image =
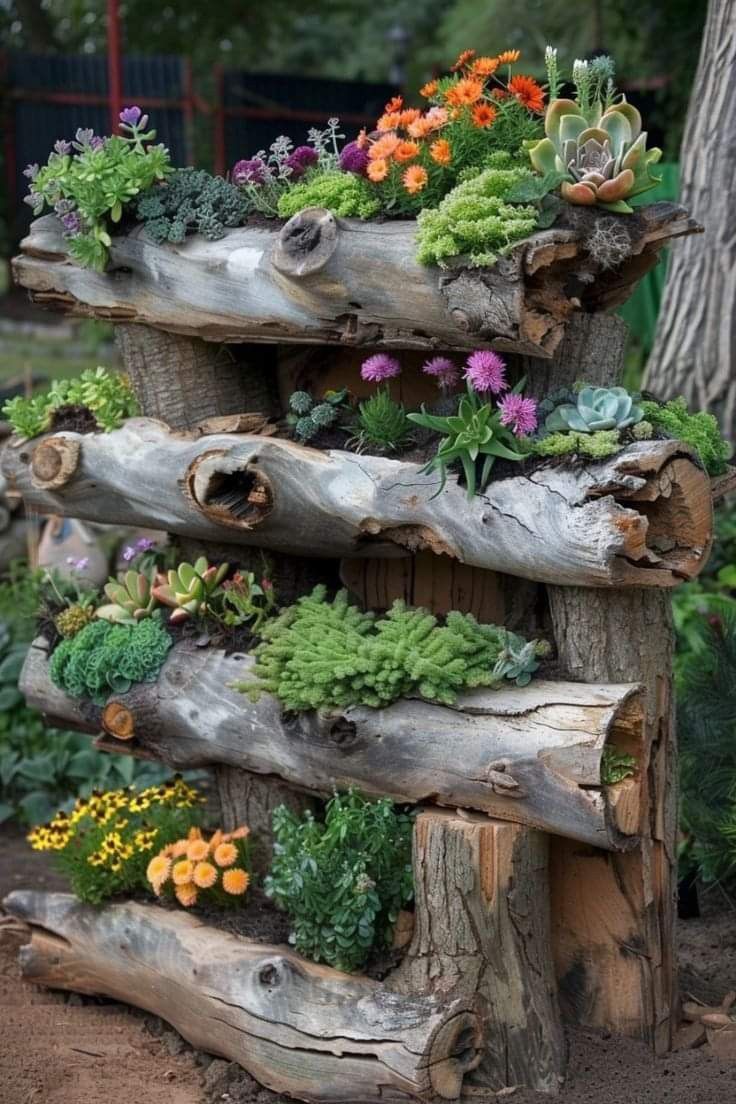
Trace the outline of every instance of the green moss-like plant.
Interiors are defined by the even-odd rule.
[[[705,411],[689,413],[686,401],[682,396],[663,404],[652,401],[645,401],[641,403],[644,416],[655,428],[674,438],[680,439],[694,448],[707,472],[712,475],[722,474],[726,469],[728,460],[731,455],[731,447],[722,436],[715,416]]]
[[[533,455],[552,457],[573,454],[585,456],[596,459],[603,459],[623,449],[618,430],[601,430],[591,433],[564,432],[552,433],[531,442],[530,450]]]
[[[72,638],[61,642],[54,651],[50,663],[50,675],[52,683],[74,698],[89,698],[97,704],[103,704],[112,692],[124,693],[134,684],[155,679],[172,644],[172,639],[155,619],[146,619],[134,625],[117,624],[98,620],[84,628]]]
[[[525,686],[537,668],[539,656],[548,652],[544,642],[528,641],[500,627],[478,624],[472,615],[451,611],[442,626],[425,608],[409,608],[398,600],[386,616],[377,620],[373,613],[365,613],[349,603],[347,591],[340,591],[332,601],[325,600],[325,587],[319,586],[264,626],[261,643],[255,652],[257,661],[254,671],[257,681],[236,682],[235,688],[252,696],[266,690],[279,698],[285,709],[294,711],[361,704],[379,708],[402,697],[417,696],[451,705],[463,689],[482,686],[497,687],[507,678]]]
[[[248,213],[250,206],[248,198],[242,190],[220,177],[212,176],[208,171],[184,168],[177,170],[161,184],[151,188],[139,197],[136,209],[137,218],[144,224],[146,234],[155,242],[182,242],[188,233],[198,233],[208,240],[217,240],[224,236],[227,229],[241,225]]]
[[[603,751],[601,760],[600,777],[601,785],[613,785],[627,778],[635,775],[637,767],[637,761],[635,757],[629,754],[622,752],[614,746],[607,746]]]
[[[313,206],[325,208],[338,217],[355,217],[366,220],[376,216],[380,210],[380,203],[370,185],[364,178],[351,173],[336,171],[314,172],[309,179],[288,188],[279,199],[277,208],[279,217],[288,218],[307,208]]]
[[[352,791],[344,795],[336,795],[327,805],[324,824],[316,821],[310,811],[301,818],[282,805],[273,814],[275,840],[273,865],[265,883],[266,891],[289,915],[293,925],[292,939],[296,950],[308,958],[350,972],[363,968],[372,948],[389,946],[398,912],[413,896],[411,857],[412,822],[410,816],[396,811],[389,798],[371,802]]]
[[[127,376],[100,367],[86,370],[77,378],[53,381],[47,392],[29,397],[17,396],[6,401],[1,412],[10,422],[15,432],[23,438],[32,438],[48,430],[51,426],[54,413],[61,406],[84,406],[92,413],[100,429],[109,432],[119,427],[126,418],[136,416],[139,412],[137,401]]]
[[[357,440],[361,448],[373,448],[385,452],[396,451],[406,444],[411,434],[412,426],[403,405],[391,399],[388,389],[384,387],[380,389],[371,397],[359,405]]]
[[[530,235],[538,225],[538,210],[533,204],[512,204],[507,198],[519,184],[531,175],[526,169],[512,168],[488,168],[459,184],[448,193],[436,208],[422,210],[417,217],[417,259],[424,264],[435,264],[445,268],[449,258],[461,256],[472,266],[491,266],[517,242]]]

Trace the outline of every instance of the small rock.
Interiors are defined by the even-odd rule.
[[[187,1045],[184,1039],[177,1033],[173,1031],[167,1031],[162,1035],[162,1040],[166,1049],[170,1056],[175,1057],[181,1054],[187,1049]]]

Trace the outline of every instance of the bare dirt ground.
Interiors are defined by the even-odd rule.
[[[263,1089],[237,1066],[195,1052],[161,1021],[115,1003],[43,991],[21,981],[13,949],[0,946],[0,1104],[286,1104],[286,1100]],[[736,1103],[736,1065],[722,1064],[705,1048],[674,1053],[655,1061],[643,1045],[590,1032],[576,1030],[570,1034],[570,1063],[568,1080],[557,1101],[561,1104],[728,1104]],[[679,924],[681,986],[683,993],[706,1002],[719,1002],[727,990],[736,988],[736,909],[724,898],[714,893],[707,899],[703,918]],[[64,889],[45,855],[29,851],[18,831],[0,827],[0,898],[15,888]],[[549,1104],[549,1098],[522,1089],[499,1098],[512,1104]]]

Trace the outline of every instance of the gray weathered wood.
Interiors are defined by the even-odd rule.
[[[438,496],[439,476],[420,474],[420,464],[335,450],[321,451],[275,437],[231,434],[201,437],[172,432],[160,422],[135,417],[110,434],[59,433],[4,449],[3,473],[36,509],[92,520],[161,528],[198,540],[228,542],[314,556],[402,555],[425,547],[479,567],[556,584],[670,586],[696,575],[707,559],[712,539],[712,508],[709,477],[696,464],[688,447],[678,441],[640,441],[603,462],[545,466],[531,473],[493,481],[470,501],[453,475]],[[48,486],[47,471],[57,472],[70,448],[77,452],[77,464],[63,487]],[[217,494],[239,488],[234,504],[220,505]]]
[[[533,235],[491,269],[475,270],[458,267],[445,272],[416,263],[415,222],[370,222],[336,219],[319,209],[301,213],[283,227],[248,226],[230,231],[221,241],[209,242],[195,235],[180,245],[154,245],[140,228],[113,241],[109,270],[103,274],[80,268],[69,259],[58,221],[51,215],[35,220],[13,266],[15,281],[30,290],[36,303],[116,322],[142,323],[168,331],[219,342],[269,341],[349,344],[428,349],[470,349],[480,341],[507,350],[549,357],[561,339],[567,319],[594,295],[597,305],[613,305],[627,298],[640,274],[656,262],[658,250],[671,238],[698,229],[682,207],[659,203],[630,218],[631,256],[613,274],[604,272],[584,246],[594,214],[582,213],[575,229],[559,227]],[[320,233],[304,230],[310,219]]]
[[[495,1092],[514,1086],[527,1086],[546,1093],[558,1092],[566,1066],[566,1049],[557,1002],[550,934],[548,867],[548,835],[529,828],[476,815],[424,809],[416,819],[413,843],[415,921],[412,941],[400,966],[387,980],[391,987],[407,994],[434,994],[445,998],[462,997],[475,999],[483,1017],[483,1060],[465,1083],[475,1091]]]
[[[436,1001],[429,997],[397,995],[378,982],[309,963],[285,947],[260,944],[213,929],[180,911],[132,902],[92,909],[68,894],[16,891],[4,900],[5,909],[31,926],[31,941],[19,952],[24,977],[41,985],[120,999],[162,1017],[194,1046],[242,1065],[267,1087],[312,1102],[440,1100],[458,1099],[465,1074],[478,1063],[479,1021],[468,1000]]]
[[[324,794],[353,785],[372,795],[387,795],[399,801],[436,803],[475,809],[605,847],[632,847],[639,827],[639,782],[634,778],[612,786],[601,786],[601,756],[608,743],[646,762],[647,754],[641,743],[642,709],[636,685],[583,685],[535,680],[528,686],[466,692],[452,708],[417,700],[402,700],[380,710],[356,705],[340,711],[283,715],[278,699],[263,693],[255,703],[229,685],[251,676],[253,657],[194,647],[186,642],[174,646],[156,682],[140,684],[124,695],[112,695],[105,710],[69,698],[50,682],[44,642],[40,638],[29,651],[20,684],[29,704],[63,726],[97,733],[103,727],[113,736],[123,732],[162,761],[177,769],[216,764],[238,767],[263,776],[275,776],[298,787]]]

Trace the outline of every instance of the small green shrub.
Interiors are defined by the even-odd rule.
[[[344,795],[336,795],[327,805],[324,823],[318,823],[309,811],[301,819],[282,805],[273,815],[275,839],[273,864],[265,883],[266,891],[289,915],[293,925],[292,941],[299,953],[316,962],[325,962],[346,972],[363,968],[372,948],[389,945],[399,910],[412,899],[411,839],[412,823],[409,815],[397,812],[388,798],[370,802],[352,791]]]
[[[354,217],[366,220],[376,216],[380,210],[380,203],[369,183],[364,178],[351,173],[336,171],[315,171],[306,181],[292,185],[279,198],[277,208],[279,217],[288,218],[311,206],[325,208],[338,217]]]
[[[119,427],[126,418],[136,416],[139,412],[138,404],[127,376],[99,367],[95,370],[87,369],[77,378],[53,381],[48,391],[29,398],[17,396],[6,401],[2,409],[3,414],[10,422],[15,432],[25,438],[32,438],[48,430],[51,426],[55,411],[62,406],[84,406],[92,413],[100,429],[109,432]]]
[[[641,405],[644,416],[657,429],[671,437],[679,439],[692,446],[697,453],[706,471],[712,475],[722,474],[726,469],[732,451],[729,443],[723,438],[715,416],[705,411],[690,413],[684,398],[680,397],[662,404],[652,401],[643,401]]]
[[[103,704],[112,692],[124,693],[135,683],[155,680],[173,640],[157,620],[149,618],[133,625],[117,624],[102,620],[93,622],[70,639],[62,641],[53,652],[50,664],[50,676],[55,685],[74,698],[89,698],[98,704]]]
[[[411,436],[412,426],[403,405],[391,399],[387,388],[381,388],[371,397],[359,405],[357,442],[360,448],[371,448],[387,452],[394,452],[406,445]]]
[[[537,668],[539,656],[546,653],[546,645],[537,641],[528,642],[519,636],[495,625],[479,625],[472,615],[451,611],[442,627],[428,610],[408,608],[398,600],[386,616],[378,619],[350,604],[346,591],[340,591],[333,601],[325,601],[325,587],[319,586],[264,626],[261,643],[255,651],[257,681],[236,683],[236,688],[249,695],[265,691],[275,694],[288,711],[363,704],[380,708],[402,697],[418,696],[452,705],[462,689],[483,686],[498,687],[505,678],[524,686]]]
[[[138,198],[136,209],[137,218],[144,224],[145,232],[154,242],[181,243],[189,233],[198,233],[208,240],[217,240],[224,236],[227,229],[241,225],[247,216],[250,204],[244,192],[221,177],[216,177],[205,171],[191,168],[176,169],[163,183],[149,189]]]

